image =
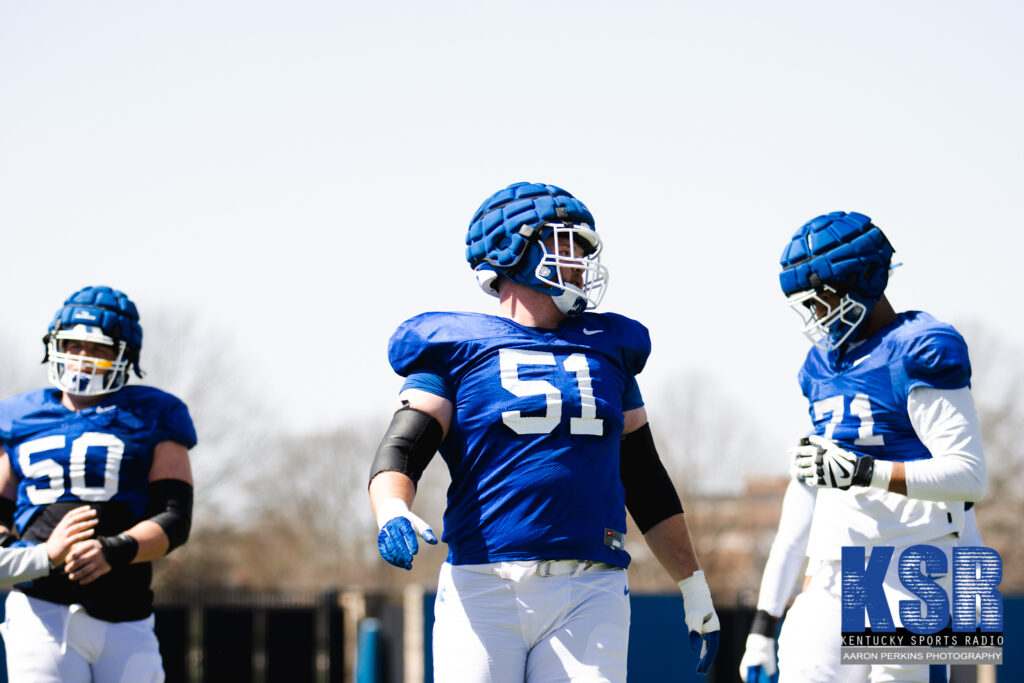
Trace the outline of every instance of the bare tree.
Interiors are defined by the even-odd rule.
[[[272,535],[254,523],[262,511],[277,503],[275,499],[261,498],[256,485],[278,455],[281,430],[268,406],[261,403],[244,367],[245,360],[224,343],[225,332],[188,314],[157,310],[144,317],[144,342],[140,365],[146,372],[142,381],[179,396],[188,406],[197,431],[198,445],[190,452],[196,491],[190,542],[154,564],[156,587],[238,586],[250,583],[248,568],[265,566],[267,557],[283,554],[280,537],[275,545],[268,542]]]
[[[163,573],[163,586],[186,587],[201,583],[210,586],[317,588],[341,585],[374,588],[396,588],[409,583],[432,584],[446,552],[442,543],[437,549],[424,544],[411,573],[388,566],[378,555],[376,545],[377,529],[366,491],[370,466],[379,437],[386,424],[374,429],[369,426],[341,427],[332,431],[280,439],[266,449],[260,478],[250,484],[249,510],[243,523],[213,527],[207,525],[186,545],[178,563]],[[425,511],[436,506],[444,488],[434,483],[447,475],[443,464],[435,463],[419,485],[424,494],[414,507],[435,525],[440,517]]]
[[[771,485],[759,487],[757,483],[764,468],[758,438],[759,424],[735,421],[735,402],[721,391],[711,377],[700,373],[683,373],[665,384],[669,389],[657,395],[648,409],[659,452],[680,493],[698,556],[716,596],[727,596],[730,602],[739,594],[756,590],[763,561],[764,536],[772,537],[778,518],[784,484],[780,487],[776,476],[771,477]],[[630,582],[639,590],[674,590],[673,586],[631,522],[627,538],[627,549],[633,558],[630,570]]]
[[[281,430],[269,408],[255,398],[260,395],[250,381],[238,353],[228,353],[224,332],[189,315],[158,311],[144,319],[145,340],[140,363],[146,372],[143,382],[152,384],[181,398],[188,405],[200,441],[191,454],[196,486],[196,505],[195,524],[199,527],[208,524],[219,525],[225,521],[238,520],[247,513],[252,502],[251,487]]]
[[[1004,572],[1002,587],[1003,592],[1024,592],[1024,551],[1020,543],[1020,521],[1024,516],[1024,441],[1021,437],[1021,429],[1024,424],[1024,367],[1021,350],[1002,339],[992,330],[978,323],[967,323],[960,327],[969,345],[973,372],[972,387],[981,422],[988,474],[988,494],[977,506],[977,518],[982,537],[987,545],[997,550],[1002,555]]]
[[[687,498],[695,495],[739,493],[743,486],[742,473],[757,471],[760,454],[752,451],[757,448],[759,427],[756,423],[735,420],[735,403],[718,388],[713,378],[705,374],[691,372],[678,374],[663,385],[668,388],[657,394],[648,411],[659,452],[675,484]]]
[[[39,346],[39,355],[34,357],[28,357],[15,351],[15,346],[8,339],[0,340],[0,356],[7,361],[0,366],[0,397],[5,398],[23,392],[49,385],[46,366],[40,362],[43,356],[43,347]]]

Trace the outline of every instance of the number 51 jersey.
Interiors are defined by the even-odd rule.
[[[98,405],[79,411],[68,410],[61,402],[61,392],[55,388],[39,389],[0,401],[0,441],[19,480],[15,524],[23,541],[43,543],[67,510],[87,502],[97,509],[99,520],[95,535],[115,535],[127,529],[146,516],[149,474],[156,444],[170,440],[190,448],[196,444],[196,434],[185,404],[170,394],[151,387],[131,385],[105,397]],[[92,583],[83,585],[68,581],[63,572],[55,572],[22,589],[28,594],[60,604],[82,603],[93,617],[114,621],[146,618],[151,610],[150,562],[119,567]]]
[[[624,492],[619,474],[619,451],[624,411],[643,405],[634,377],[642,370],[651,349],[647,329],[635,321],[615,314],[589,313],[564,320],[557,329],[530,328],[502,317],[470,313],[425,313],[402,324],[391,338],[388,358],[397,373],[408,378],[403,388],[419,388],[451,400],[454,410],[450,429],[439,450],[451,473],[443,535],[452,565],[540,559],[578,559],[600,561],[619,567],[628,567],[629,557],[624,549],[625,517]]]

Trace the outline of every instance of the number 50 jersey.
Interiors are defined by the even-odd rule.
[[[0,403],[0,441],[19,480],[15,524],[23,541],[43,543],[67,510],[87,502],[98,510],[97,535],[117,535],[146,516],[149,474],[156,444],[170,440],[190,448],[196,444],[195,430],[185,404],[173,396],[152,387],[127,386],[105,397],[98,405],[79,411],[68,410],[61,402],[61,391],[51,388],[36,390],[11,397]],[[69,581],[61,570],[21,589],[29,595],[61,604],[81,603],[92,616],[114,622],[146,618],[151,611],[151,563],[140,563],[116,568],[93,583],[82,585]]]
[[[391,338],[388,357],[397,374],[408,377],[404,387],[422,389],[451,400],[454,410],[451,426],[440,450],[451,474],[443,536],[453,565],[540,559],[584,559],[626,568],[630,559],[622,546],[626,526],[624,493],[619,474],[619,451],[624,411],[643,405],[635,380],[650,353],[650,342],[646,327],[616,314],[590,313],[567,319],[556,329],[530,328],[501,317],[469,313],[425,313],[402,324]]]

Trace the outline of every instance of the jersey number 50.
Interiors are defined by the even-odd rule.
[[[111,433],[86,432],[71,442],[70,453],[67,457],[70,485],[70,494],[80,500],[93,502],[108,500],[117,494],[121,461],[125,448],[125,443]],[[54,458],[46,458],[32,462],[32,456],[51,451],[64,451],[67,439],[62,434],[39,438],[22,444],[18,450],[19,463],[24,479],[36,483],[26,484],[25,492],[32,505],[43,505],[57,502],[64,492],[64,467]],[[101,467],[104,477],[104,486],[86,486],[86,464],[87,460],[101,459]],[[98,450],[105,455],[98,457]]]
[[[523,416],[519,410],[503,411],[502,416],[503,423],[518,434],[544,434],[552,432],[562,419],[562,392],[547,380],[527,380],[519,378],[520,365],[536,365],[557,366],[554,353],[511,349],[500,349],[499,354],[501,386],[518,397],[545,395],[546,410],[543,416]],[[574,375],[580,398],[580,416],[570,418],[570,434],[603,436],[603,420],[596,417],[596,406],[588,360],[583,353],[574,353],[563,360],[562,365],[565,371]]]

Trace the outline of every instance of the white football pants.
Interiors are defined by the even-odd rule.
[[[158,642],[153,629],[154,617],[131,622],[108,622],[90,617],[80,605],[67,606],[33,598],[12,590],[5,603],[6,620],[0,627],[5,646],[9,681],[13,683],[163,683],[164,677]]]
[[[806,590],[798,595],[785,617],[778,641],[779,683],[929,683],[929,665],[892,665],[842,664],[840,660],[841,644],[841,594],[842,574],[840,561],[812,561],[807,570],[812,579]],[[920,600],[903,586],[898,577],[898,560],[904,548],[896,547],[883,586],[890,612],[896,626],[900,628],[899,600]],[[949,593],[951,588],[953,539],[947,538],[931,543],[946,553],[948,571],[944,577],[932,577]]]
[[[630,612],[626,571],[606,565],[562,560],[546,562],[501,562],[479,565],[452,565],[444,562],[440,573],[433,631],[434,680],[440,682],[478,683],[625,682]]]

